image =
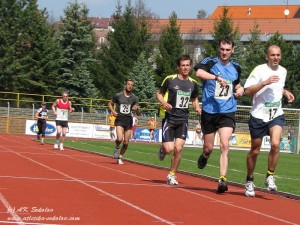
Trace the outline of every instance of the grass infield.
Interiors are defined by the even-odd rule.
[[[290,193],[295,198],[300,199],[300,155],[298,154],[281,153],[275,174],[276,182],[279,192],[289,195]],[[199,147],[184,147],[179,171],[182,171],[211,178],[219,178],[219,161],[220,151],[217,149],[213,151],[205,168],[201,170],[197,168],[197,160],[203,149]],[[130,142],[128,149],[123,159],[125,159],[149,165],[153,165],[167,169],[170,167],[170,155],[167,155],[164,161],[159,161],[157,155],[159,144],[140,143]],[[227,181],[243,185],[245,183],[246,175],[246,156],[248,151],[240,150],[230,150],[230,160],[227,175]],[[69,140],[65,140],[65,145],[76,149],[104,154],[112,157],[115,146],[114,142],[105,142],[97,140]],[[260,152],[257,160],[254,178],[254,182],[257,188],[266,189],[264,182],[267,170],[267,162],[268,152]],[[53,140],[47,140],[52,143],[53,143]]]

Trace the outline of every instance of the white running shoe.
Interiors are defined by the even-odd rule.
[[[117,164],[122,165],[124,165],[123,161],[121,161],[123,160],[119,158],[117,161]]]
[[[116,147],[114,151],[114,158],[118,158],[119,156],[119,152],[120,148],[118,147]]]
[[[168,173],[167,180],[167,184],[172,185],[178,185],[178,181],[176,180],[176,176],[169,174]]]
[[[54,149],[58,149],[58,144],[54,144]]]
[[[255,192],[254,190],[255,186],[253,182],[254,181],[247,181],[247,183],[245,185],[245,195],[249,197],[253,197],[255,196]]]
[[[64,151],[64,147],[62,142],[60,145],[60,150],[63,151]]]
[[[265,185],[267,186],[267,190],[270,191],[277,191],[277,187],[275,183],[275,179],[274,176],[271,175],[267,177],[265,181]]]

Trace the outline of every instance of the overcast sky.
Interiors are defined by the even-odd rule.
[[[145,0],[146,5],[153,13],[157,14],[161,18],[168,18],[174,10],[179,18],[196,18],[198,10],[202,9],[206,11],[210,15],[214,10],[217,6],[244,5],[300,5],[300,0],[242,0],[207,0],[209,1],[201,0]],[[109,17],[115,12],[116,8],[117,0],[78,0],[79,3],[85,3],[89,9],[89,16],[94,17]],[[63,12],[66,7],[68,3],[72,3],[76,0],[38,0],[39,8],[46,8],[50,16],[57,20],[61,16],[63,16]],[[119,0],[123,6],[127,4],[127,0]],[[131,0],[132,4],[134,4],[136,0]]]

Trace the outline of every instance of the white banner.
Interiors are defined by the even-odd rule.
[[[89,138],[106,139],[110,139],[109,125],[100,125],[81,123],[75,123],[69,122],[68,125],[67,137]],[[35,120],[26,120],[26,127],[25,134],[32,135],[36,135],[38,131],[37,125],[37,121]],[[56,134],[56,125],[55,121],[47,121],[46,134],[46,136],[55,136]]]

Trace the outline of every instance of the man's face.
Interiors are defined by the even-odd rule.
[[[181,64],[178,66],[179,73],[183,75],[184,76],[188,76],[191,68],[191,64],[190,60],[183,60],[179,63]]]
[[[127,83],[125,85],[125,89],[127,92],[131,92],[134,86],[134,83],[131,81],[127,81]]]
[[[225,42],[221,42],[218,51],[219,49],[219,56],[221,61],[228,61],[230,58],[232,54],[233,52],[234,54],[234,47],[233,49],[232,44],[229,44]]]
[[[272,47],[269,47],[266,57],[266,59],[268,62],[269,67],[273,69],[276,69],[278,66],[280,62],[281,58],[281,51],[279,47],[275,46],[270,46]]]

